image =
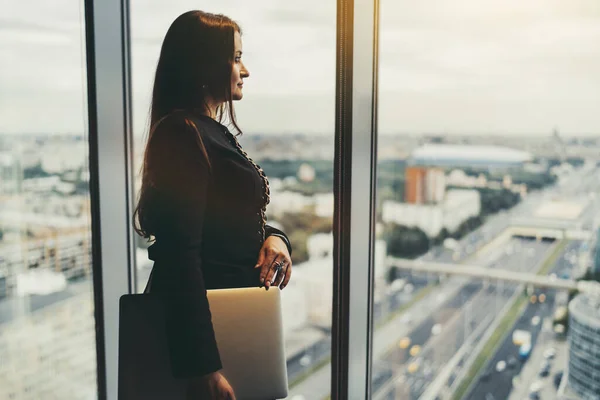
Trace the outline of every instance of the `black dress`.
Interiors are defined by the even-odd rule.
[[[206,289],[259,286],[260,269],[255,269],[259,251],[266,237],[274,234],[283,238],[291,254],[289,241],[283,232],[267,225],[264,215],[269,198],[268,182],[262,171],[246,154],[228,129],[209,117],[178,112],[162,120],[151,137],[147,149],[148,170],[150,182],[144,206],[145,224],[157,240],[149,249],[149,256],[154,262],[150,292],[161,295],[165,301],[167,313],[167,335],[172,368],[175,377],[194,377],[217,371],[222,367],[214,335],[206,293]]]

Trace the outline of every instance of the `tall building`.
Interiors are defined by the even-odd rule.
[[[600,274],[600,228],[598,228],[596,236],[596,240],[595,249],[593,255],[592,267],[592,272],[596,275]]]
[[[600,399],[600,298],[581,294],[569,303],[569,351],[568,378],[569,386],[583,399]]]
[[[7,152],[0,152],[0,196],[10,195],[20,193],[22,189],[23,177],[23,173],[20,161],[15,155]]]
[[[443,201],[445,192],[445,178],[444,171],[440,168],[416,166],[407,166],[405,173],[405,202],[411,204],[436,204]]]

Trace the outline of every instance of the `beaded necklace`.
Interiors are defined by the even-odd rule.
[[[263,190],[263,203],[260,210],[257,214],[261,219],[261,229],[259,233],[261,234],[261,238],[264,242],[265,236],[265,226],[267,221],[266,212],[266,208],[270,201],[270,193],[269,182],[262,168],[252,160],[241,146],[237,139],[228,129],[223,130],[230,140],[231,143],[235,146],[238,151],[245,159],[251,163],[261,178],[262,182]]]

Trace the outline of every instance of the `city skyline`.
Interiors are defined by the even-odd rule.
[[[379,129],[382,134],[399,132],[459,134],[548,135],[556,126],[564,136],[600,135],[600,118],[596,116],[600,102],[600,20],[600,6],[589,0],[544,2],[537,0],[522,4],[515,0],[506,2],[458,0],[449,4],[436,0],[415,4],[382,0],[379,90]],[[321,3],[315,0],[299,4],[262,0],[260,6],[232,0],[222,1],[217,7],[210,1],[193,2],[181,0],[169,5],[155,0],[131,2],[132,73],[134,132],[142,135],[147,120],[149,95],[161,41],[171,21],[182,12],[194,8],[225,13],[240,22],[243,32],[245,59],[251,73],[246,85],[245,99],[236,105],[238,119],[244,132],[268,134],[280,133],[333,134],[335,110],[335,2]],[[86,116],[85,69],[83,7],[68,7],[40,5],[33,10],[26,9],[26,4],[11,4],[9,12],[0,18],[0,59],[5,69],[0,85],[0,133],[84,132]],[[36,118],[28,118],[34,109]],[[37,15],[39,22],[30,22]]]

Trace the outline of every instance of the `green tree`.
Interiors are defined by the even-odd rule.
[[[389,254],[396,257],[411,258],[415,258],[425,253],[429,250],[430,244],[429,238],[422,230],[418,228],[392,224],[386,228],[386,233],[384,236],[386,240]]]
[[[308,256],[307,243],[308,235],[306,231],[299,230],[295,230],[288,234],[287,234],[292,245],[292,263],[297,264],[307,261],[309,257]]]

